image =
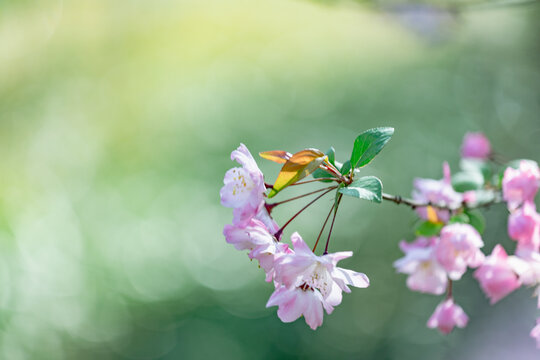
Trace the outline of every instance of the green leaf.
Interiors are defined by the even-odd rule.
[[[335,149],[333,147],[329,147],[331,148],[326,152],[327,157],[328,155],[328,160],[331,164],[335,166]]]
[[[469,219],[468,215],[464,214],[465,213],[462,213],[454,215],[449,219],[448,223],[450,224],[457,223],[462,223],[469,224]]]
[[[293,154],[284,164],[268,196],[270,198],[274,196],[280,191],[290,185],[314,172],[325,159],[326,155],[319,150],[315,149],[306,149]]]
[[[483,175],[479,172],[473,171],[466,172],[458,172],[452,176],[452,185],[456,192],[463,192],[471,190],[477,190],[483,187],[484,183],[484,179]]]
[[[313,178],[323,178],[334,177],[333,175],[319,168],[311,174]],[[326,153],[328,160],[332,165],[336,166],[335,159],[335,151],[333,147],[331,147]],[[328,183],[333,181],[331,180],[323,180],[320,182],[323,182]]]
[[[394,128],[388,127],[380,127],[367,130],[360,134],[355,140],[350,160],[353,168],[362,167],[368,164],[382,149],[390,139],[394,132]]]
[[[465,212],[469,218],[469,224],[475,228],[480,234],[483,234],[486,224],[485,219],[481,212],[477,210],[466,210]]]
[[[477,159],[469,159],[465,158],[460,160],[460,168],[465,172],[477,172],[483,175],[484,180],[491,178],[492,174],[492,169],[489,162]]]
[[[439,235],[440,231],[444,225],[443,223],[435,223],[428,221],[426,221],[421,223],[416,227],[415,234],[418,236],[424,236],[429,237]]]
[[[348,160],[341,166],[340,171],[340,173],[343,175],[345,175],[349,173],[351,169],[351,164],[349,160]]]
[[[372,176],[367,176],[357,179],[349,185],[338,190],[342,194],[354,197],[371,201],[378,203],[382,203],[382,184],[380,180],[376,177]]]

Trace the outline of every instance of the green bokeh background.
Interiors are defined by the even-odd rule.
[[[406,22],[399,13],[351,2],[283,0],[112,1],[0,0],[0,293],[0,359],[8,359],[404,359],[539,359],[540,353],[528,335],[538,315],[531,289],[521,289],[491,307],[469,274],[455,286],[455,298],[470,316],[469,326],[446,337],[424,326],[440,298],[407,291],[404,275],[396,274],[391,263],[402,255],[396,244],[403,238],[411,240],[415,216],[409,209],[386,203],[381,205],[347,199],[340,209],[330,251],[354,250],[355,256],[341,264],[369,275],[371,287],[353,291],[315,333],[301,320],[286,325],[265,304],[273,289],[255,263],[225,243],[221,228],[232,219],[231,211],[219,205],[219,191],[225,171],[234,165],[228,155],[243,141],[253,153],[278,148],[294,152],[306,147],[336,148],[338,161],[347,160],[356,134],[373,126],[394,126],[394,138],[365,172],[382,178],[386,193],[409,195],[414,177],[442,178],[442,160],[457,168],[461,138],[466,131],[485,131],[495,149],[506,157],[540,159],[540,25],[538,4],[470,11],[454,16],[442,12],[434,26],[429,17],[414,17]],[[506,236],[506,209],[495,207],[487,211],[486,253],[499,241],[510,253],[515,246]],[[312,245],[330,204],[330,197],[297,219],[285,236],[295,229]],[[275,211],[276,220],[281,223],[302,206],[301,202]],[[257,159],[269,182],[275,180],[279,166]],[[283,199],[298,192],[287,189],[278,198]]]

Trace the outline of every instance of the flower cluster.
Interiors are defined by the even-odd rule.
[[[369,280],[365,274],[338,267],[338,261],[353,256],[351,251],[328,253],[328,248],[338,208],[344,196],[380,203],[384,200],[407,205],[417,213],[419,220],[415,230],[416,239],[411,242],[401,241],[399,245],[405,255],[393,263],[396,270],[407,275],[406,285],[412,290],[444,297],[427,321],[427,326],[448,335],[455,327],[464,328],[469,320],[468,315],[455,301],[454,283],[462,278],[472,268],[473,276],[492,305],[522,286],[534,287],[540,309],[540,214],[536,211],[535,198],[540,187],[540,170],[536,162],[529,160],[506,162],[492,148],[488,139],[482,133],[469,133],[465,135],[461,149],[461,158],[458,171],[451,175],[449,163],[443,162],[443,176],[441,180],[418,178],[413,181],[412,199],[382,193],[382,181],[374,176],[360,176],[362,169],[381,151],[393,134],[394,128],[382,127],[363,131],[355,140],[350,158],[342,163],[336,161],[333,147],[325,153],[315,149],[305,149],[293,154],[279,150],[260,153],[261,157],[284,165],[272,185],[265,183],[263,174],[247,148],[242,143],[230,157],[241,165],[227,171],[220,193],[222,205],[233,209],[233,222],[225,226],[223,231],[226,241],[239,250],[247,250],[250,259],[256,259],[266,275],[266,281],[274,285],[274,290],[267,303],[267,307],[278,306],[277,315],[284,322],[292,322],[303,316],[311,329],[322,326],[324,313],[331,314],[336,306],[341,303],[343,292],[351,292],[350,286],[364,288],[369,286]],[[312,250],[296,231],[291,236],[291,246],[281,241],[284,229],[309,206],[330,192],[335,192],[335,199]],[[485,221],[479,209],[504,202],[508,210],[508,235],[516,244],[515,251],[509,255],[502,244],[494,244],[490,255],[482,252],[486,238],[482,238]],[[270,214],[275,207],[317,193],[321,193],[279,227]],[[330,186],[278,202],[269,203],[270,199],[289,186],[318,182]],[[319,241],[332,214],[332,219],[324,252],[320,255],[315,254]],[[530,334],[540,347],[540,317]],[[300,181],[309,175],[313,179]]]
[[[291,237],[293,248],[280,241],[282,230],[272,218],[268,210],[273,207],[267,203],[266,188],[263,175],[249,151],[242,143],[231,155],[231,159],[237,161],[242,167],[233,168],[226,172],[223,186],[220,192],[222,205],[233,209],[233,219],[232,224],[225,225],[224,232],[226,241],[238,250],[249,250],[248,258],[258,260],[260,267],[266,272],[266,281],[274,283],[275,289],[267,302],[267,307],[278,306],[277,316],[284,322],[291,322],[303,315],[307,324],[314,330],[323,324],[323,309],[329,314],[341,303],[343,291],[350,292],[349,286],[364,288],[370,284],[367,275],[338,267],[338,261],[352,256],[352,252],[325,253],[321,256],[316,256],[296,231]]]
[[[489,177],[490,169],[488,161],[494,157],[490,143],[484,135],[479,133],[470,133],[465,136],[461,150],[462,156],[462,171],[452,178],[448,164],[444,163],[444,176],[443,180],[419,179],[414,180],[413,198],[425,206],[416,206],[417,214],[426,221],[416,230],[419,236],[413,243],[401,242],[400,247],[406,256],[393,263],[398,272],[408,274],[407,285],[411,290],[438,295],[447,293],[446,299],[437,307],[427,324],[431,328],[437,328],[444,334],[450,333],[455,326],[464,327],[468,321],[467,314],[453,301],[452,282],[460,279],[469,268],[475,268],[474,277],[492,305],[523,285],[536,287],[535,295],[539,297],[538,307],[540,308],[540,215],[536,211],[534,200],[540,184],[540,171],[535,161],[522,160],[507,167],[502,174],[502,179],[497,175]],[[496,244],[488,257],[479,250],[484,246],[480,233],[473,225],[481,230],[481,222],[471,209],[495,203],[500,193],[510,212],[508,223],[508,234],[517,244],[515,255],[509,256],[501,244]],[[540,348],[540,318],[531,333]]]

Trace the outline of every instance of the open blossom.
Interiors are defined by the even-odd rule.
[[[479,249],[484,245],[479,233],[470,224],[465,224],[455,223],[444,227],[441,231],[439,241],[435,246],[435,254],[438,261],[447,272],[450,279],[455,280],[459,280],[466,271],[468,267],[476,267],[482,264],[485,257]]]
[[[261,203],[264,203],[264,192],[266,189],[263,176],[250,152],[244,144],[240,144],[238,148],[231,153],[231,160],[236,160],[242,167],[233,168],[227,171],[224,178],[224,185],[220,191],[221,202],[223,206],[235,208],[234,223],[244,222],[257,214],[260,209]]]
[[[508,202],[508,208],[511,210],[515,209],[522,203],[526,201],[532,201],[537,192],[540,185],[540,171],[536,162],[529,160],[521,160],[518,169],[516,169],[509,167],[505,170],[502,182],[503,196],[504,200]]]
[[[406,256],[394,262],[394,266],[399,272],[409,274],[407,281],[407,285],[411,290],[439,295],[443,293],[446,289],[448,281],[447,275],[445,270],[437,261],[434,254],[433,247],[438,238],[428,238],[420,237],[413,242],[409,244],[404,241],[400,241],[400,247]]]
[[[503,247],[498,243],[493,250],[490,256],[487,257],[482,265],[475,271],[474,276],[479,282],[481,287],[484,292],[490,299],[492,305],[516,289],[520,287],[520,282],[512,267],[508,261],[508,257]]]
[[[322,325],[323,319],[323,306],[329,315],[333,311],[333,307],[328,304],[323,298],[319,291],[315,289],[306,287],[299,287],[290,289],[285,286],[278,286],[267,302],[266,307],[278,306],[277,314],[282,321],[287,323],[294,321],[303,315],[307,324],[314,330],[318,327]]]
[[[276,283],[283,285],[276,289],[267,306],[284,306],[289,303],[296,309],[311,308],[317,298],[320,304],[316,309],[324,307],[329,315],[333,311],[333,307],[339,305],[342,300],[342,291],[350,292],[348,285],[364,288],[369,286],[369,281],[366,275],[336,266],[339,260],[352,256],[352,252],[341,252],[319,256],[315,255],[305,243],[298,233],[294,233],[291,237],[295,252],[286,253],[276,258],[274,265]],[[311,325],[306,317],[306,321],[312,328],[319,326],[322,321],[322,316],[320,323],[316,320]],[[309,306],[305,304],[298,304],[295,302],[309,302]]]
[[[457,207],[462,203],[463,199],[462,195],[454,190],[451,183],[451,177],[449,165],[446,161],[443,166],[444,177],[440,180],[417,178],[414,181],[413,199],[417,201],[426,203],[430,202],[434,204],[443,204],[452,207]],[[450,214],[448,210],[439,209],[435,209],[438,219],[443,222],[447,222],[450,218]],[[424,219],[428,219],[427,207],[418,207],[416,210],[419,216]]]
[[[469,132],[464,135],[463,143],[461,149],[461,153],[462,157],[467,158],[487,159],[491,153],[491,146],[489,141],[486,136],[482,133],[475,133]]]
[[[438,328],[439,331],[444,334],[448,334],[452,331],[455,326],[462,328],[466,326],[468,322],[468,317],[463,310],[459,305],[455,304],[452,298],[448,298],[440,304],[439,304],[430,318],[427,323],[428,328]]]
[[[540,215],[536,211],[535,203],[526,200],[522,207],[510,214],[508,221],[508,232],[510,237],[518,242],[518,252],[525,250],[538,251],[540,246]]]
[[[540,349],[540,318],[538,318],[537,321],[537,325],[531,330],[530,335],[530,336],[536,340],[536,344],[538,349]]]

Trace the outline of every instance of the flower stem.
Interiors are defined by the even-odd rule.
[[[327,190],[307,204],[289,219],[274,235],[278,241],[280,241],[283,230],[299,215],[311,205],[328,193],[333,190],[337,188],[337,186],[332,186],[332,187],[325,189]]]
[[[383,193],[382,196],[383,200],[391,201],[398,205],[403,204],[408,206],[412,208],[413,210],[419,207],[424,207],[431,206],[438,209],[443,210],[447,210],[451,212],[457,211],[463,208],[472,209],[487,207],[494,204],[499,203],[502,201],[500,193],[496,193],[492,200],[484,203],[481,203],[475,206],[471,206],[467,204],[463,203],[455,207],[449,206],[443,203],[439,204],[428,202],[420,202],[410,199],[399,196]]]
[[[334,203],[331,208],[326,218],[320,231],[312,251],[315,252],[316,249],[319,241],[327,223],[332,212],[335,206],[335,203]]]
[[[269,208],[271,209],[276,206],[295,200],[314,194],[319,192],[324,191],[328,189],[332,189],[336,188],[334,185],[333,187],[327,188],[318,189],[314,191],[304,194],[291,198],[278,202],[266,205],[267,209]]]
[[[448,279],[447,292],[446,299],[448,299],[452,298],[453,282],[452,280]]]
[[[338,194],[337,196],[338,196],[337,202],[335,204],[334,214],[330,229],[328,235],[328,236],[325,248],[323,255],[326,255],[328,252],[329,240],[330,242],[331,235],[336,217],[338,208],[342,197],[342,194]]]

